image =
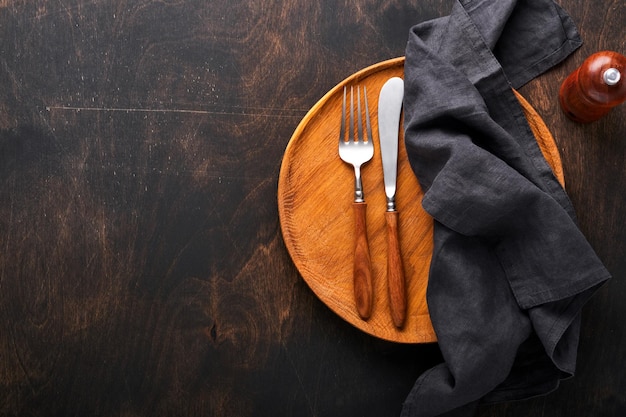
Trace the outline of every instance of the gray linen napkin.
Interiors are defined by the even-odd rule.
[[[434,245],[427,299],[444,362],[421,375],[404,403],[402,417],[451,416],[472,415],[476,404],[526,398],[555,390],[561,379],[574,375],[581,307],[610,276],[578,228],[571,202],[543,157],[512,88],[518,88],[566,58],[582,43],[571,18],[551,0],[458,0],[449,16],[425,22],[412,28],[406,50],[405,75],[405,141],[411,165],[425,193],[422,205],[435,220]]]

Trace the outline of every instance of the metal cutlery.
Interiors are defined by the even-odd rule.
[[[404,81],[398,77],[392,77],[384,84],[379,95],[378,108],[378,125],[383,169],[385,192],[387,200],[387,209],[385,216],[387,227],[387,245],[388,249],[387,266],[387,279],[390,311],[393,323],[396,327],[401,328],[405,322],[407,306],[405,280],[398,235],[398,212],[395,206],[399,132],[399,128],[404,90]]]
[[[354,88],[350,86],[350,104],[348,124],[348,134],[346,138],[346,102],[347,90],[344,86],[339,142],[339,156],[345,162],[352,165],[354,169],[355,179],[353,211],[355,222],[355,238],[353,272],[354,291],[356,307],[360,317],[365,320],[371,316],[373,302],[373,289],[371,263],[366,226],[366,210],[367,204],[364,199],[361,175],[361,166],[372,159],[374,152],[366,88],[363,86],[363,100],[365,109],[365,129],[367,137],[364,137],[361,103],[361,90],[357,85],[356,133],[355,137],[355,127]]]

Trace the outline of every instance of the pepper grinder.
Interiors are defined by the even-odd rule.
[[[566,115],[574,121],[582,123],[589,123],[597,120],[604,116],[613,108],[626,100],[626,57],[616,52],[610,51],[602,51],[591,55],[584,61],[582,65],[570,74],[561,85],[559,96],[561,106]]]

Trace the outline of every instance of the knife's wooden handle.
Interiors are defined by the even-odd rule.
[[[387,274],[390,312],[394,325],[399,328],[403,327],[406,316],[407,303],[405,279],[398,234],[398,211],[391,211],[385,213],[387,228],[388,260],[387,265]]]
[[[355,222],[355,240],[354,263],[353,277],[354,283],[354,291],[356,306],[359,316],[366,321],[371,315],[373,303],[373,290],[371,264],[366,225],[366,212],[367,204],[364,202],[354,202],[353,207]]]

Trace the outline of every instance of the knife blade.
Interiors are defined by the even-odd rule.
[[[404,81],[398,77],[391,77],[383,86],[379,95],[378,108],[378,127],[383,169],[385,191],[387,203],[387,210],[385,214],[387,229],[387,247],[388,251],[387,266],[387,281],[389,300],[389,306],[392,320],[395,326],[399,328],[403,327],[406,317],[407,302],[406,297],[406,287],[398,234],[398,212],[395,206],[395,194],[396,194],[399,129],[404,92]]]

